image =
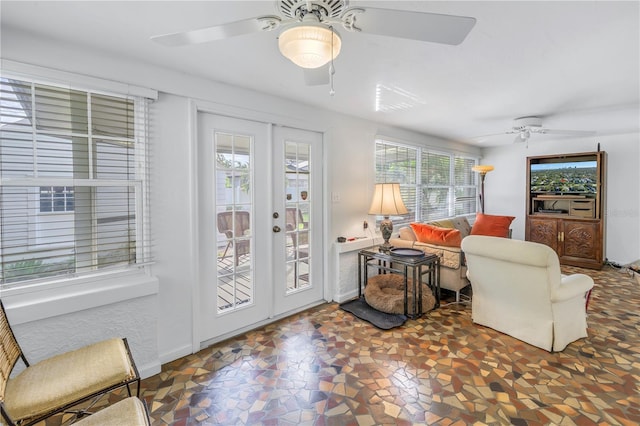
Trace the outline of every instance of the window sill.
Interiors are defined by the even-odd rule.
[[[142,270],[136,270],[95,276],[69,279],[54,283],[42,284],[5,290],[1,291],[3,304],[11,316],[11,323],[15,325],[80,311],[145,296],[156,295],[159,290],[159,284],[157,278],[148,275]]]

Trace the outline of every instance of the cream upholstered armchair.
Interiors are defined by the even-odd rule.
[[[548,246],[537,243],[493,237],[472,235],[463,239],[462,246],[467,262],[467,274],[472,287],[472,318],[474,323],[487,326],[548,351],[562,351],[569,343],[587,336],[586,309],[586,296],[594,284],[592,279],[585,274],[562,275],[557,254]]]
[[[11,425],[32,425],[54,414],[66,411],[82,402],[87,401],[118,388],[126,386],[129,397],[132,397],[130,385],[137,381],[137,395],[140,390],[140,377],[130,352],[126,339],[115,338],[99,342],[31,364],[27,360],[20,347],[11,328],[3,305],[0,300],[0,413],[3,421]],[[147,415],[145,411],[140,411],[140,401],[135,397],[130,401],[119,405],[96,419],[103,419],[108,416],[117,419],[114,424],[136,425],[140,423],[131,420],[130,414],[144,420]],[[25,368],[15,375],[11,374],[18,360],[22,360]],[[80,417],[86,413],[85,408],[78,413]]]

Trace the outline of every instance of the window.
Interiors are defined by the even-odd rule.
[[[146,155],[147,99],[108,93],[78,90],[52,84],[1,77],[0,82],[0,287],[62,275],[77,275],[141,265],[151,260],[147,224],[147,162]]]
[[[378,139],[375,146],[376,183],[389,182],[400,182],[402,196],[409,213],[401,217],[392,218],[395,225],[414,221],[428,221],[468,214],[474,214],[476,210],[477,195],[476,175],[471,168],[477,163],[477,159],[470,157],[464,157],[449,153],[439,152],[425,148],[405,145]]]
[[[74,209],[74,192],[73,187],[61,187],[59,186],[55,187],[52,186],[48,187],[40,187],[40,213],[59,212],[72,212]]]

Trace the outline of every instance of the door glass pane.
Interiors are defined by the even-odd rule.
[[[285,183],[286,205],[286,242],[287,294],[311,286],[310,277],[311,258],[310,245],[311,232],[310,227],[310,205],[314,198],[309,191],[310,166],[310,147],[309,143],[291,142],[285,142]]]
[[[252,136],[215,132],[215,171],[216,217],[217,237],[216,241],[217,263],[217,303],[218,311],[229,311],[254,302],[253,273],[253,237],[251,232],[252,226],[253,199],[252,188]]]

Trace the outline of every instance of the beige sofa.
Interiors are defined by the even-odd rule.
[[[467,286],[469,282],[466,277],[467,268],[466,267],[463,253],[459,247],[451,247],[418,242],[415,234],[410,226],[404,226],[399,229],[399,238],[394,238],[390,239],[391,245],[395,247],[404,247],[418,249],[423,251],[428,254],[437,254],[440,258],[440,287],[455,292],[457,304],[461,301],[460,294],[460,290]],[[471,233],[471,227],[466,217],[455,217],[455,218],[429,222],[428,223],[435,226],[447,228],[454,228],[459,230],[462,239]]]

